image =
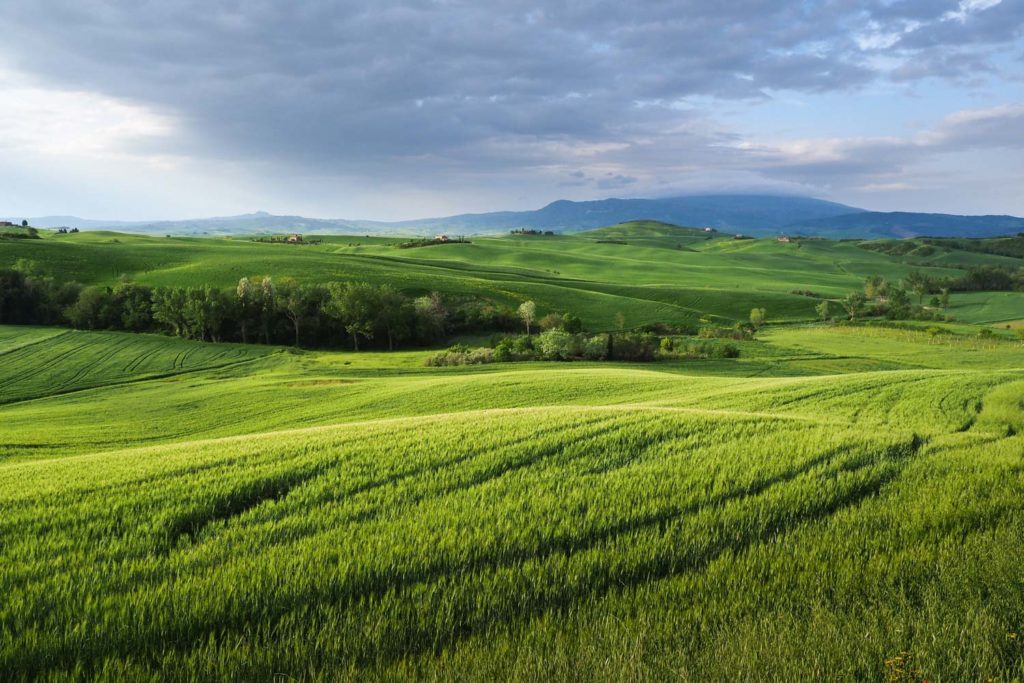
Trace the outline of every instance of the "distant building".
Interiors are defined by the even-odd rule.
[[[449,237],[445,234],[437,234],[439,235],[435,235],[434,240],[437,242],[448,242],[450,241]]]
[[[301,234],[291,234],[286,238],[286,242],[291,243],[299,243],[303,241]]]
[[[778,237],[778,242],[783,243],[789,243],[791,242],[791,238],[785,235],[783,235]]]
[[[705,227],[704,230],[706,232],[713,232],[713,228],[709,227]]]
[[[740,240],[745,239],[744,235],[740,233],[739,233],[734,236],[735,241],[736,240]]]

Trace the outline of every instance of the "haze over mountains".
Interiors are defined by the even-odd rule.
[[[248,234],[294,232],[313,234],[340,233],[417,235],[441,232],[456,234],[495,234],[518,228],[576,232],[632,220],[648,219],[685,226],[707,227],[755,236],[786,234],[841,238],[873,238],[927,236],[994,236],[1024,231],[1024,218],[1009,216],[971,216],[902,212],[875,212],[810,197],[745,194],[712,194],[653,199],[609,199],[589,201],[558,200],[534,211],[504,211],[390,222],[344,219],[320,219],[259,212],[236,216],[169,221],[135,222],[84,219],[72,216],[51,216],[32,218],[29,222],[38,227],[74,227],[87,230],[103,229],[160,234]]]

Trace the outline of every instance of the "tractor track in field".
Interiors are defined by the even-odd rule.
[[[51,335],[35,339],[0,350],[0,356],[7,355],[41,343],[55,340],[61,337],[72,333],[72,330],[62,330]]]
[[[191,369],[182,368],[177,370],[145,375],[86,386],[74,387],[42,394],[10,399],[0,398],[0,406],[6,406],[44,400],[54,397],[66,396],[75,393],[161,380],[173,377],[178,377],[200,372],[218,370],[234,367],[266,358],[268,356],[258,356],[216,365],[204,366]],[[61,386],[66,386],[68,382],[64,382]],[[5,385],[0,384],[0,389]]]

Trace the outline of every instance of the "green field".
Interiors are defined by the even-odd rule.
[[[27,258],[39,269],[88,283],[111,283],[124,274],[151,284],[211,283],[228,286],[244,274],[269,273],[321,282],[337,277],[396,283],[409,291],[480,292],[580,312],[589,328],[611,327],[620,309],[634,324],[713,316],[742,320],[754,304],[768,307],[772,323],[753,339],[737,342],[740,358],[643,362],[528,362],[434,368],[425,364],[435,350],[344,352],[196,342],[156,335],[0,325],[0,680],[767,680],[1015,681],[1024,679],[1024,345],[1007,331],[980,337],[977,323],[1024,319],[1011,291],[955,294],[956,324],[846,325],[811,322],[815,299],[790,293],[796,288],[838,297],[875,272],[891,278],[931,265],[861,248],[852,242],[750,240],[620,227],[572,237],[506,237],[402,250],[381,239],[339,237],[304,246],[86,233],[0,244],[0,267]]]
[[[50,275],[87,284],[113,284],[124,275],[142,284],[235,286],[241,277],[269,275],[310,283],[356,279],[377,284],[389,283],[413,295],[437,290],[445,293],[483,295],[512,304],[529,297],[543,310],[572,310],[592,329],[613,329],[619,312],[630,327],[661,322],[692,323],[705,314],[728,320],[745,320],[752,304],[767,308],[773,321],[814,319],[814,299],[792,293],[807,290],[826,297],[839,297],[860,286],[867,275],[880,275],[894,282],[915,269],[940,278],[963,273],[955,268],[961,257],[970,265],[1020,263],[1020,259],[963,251],[935,251],[929,257],[896,256],[863,248],[853,241],[800,240],[785,244],[773,239],[742,240],[654,223],[635,223],[569,236],[517,236],[473,238],[468,244],[453,243],[414,249],[398,249],[399,239],[335,236],[315,245],[270,244],[243,239],[169,238],[97,232],[57,235],[43,231],[44,239],[7,241],[0,248],[0,269],[24,260]],[[964,302],[966,319],[987,322],[1024,317],[1013,309],[1020,296],[993,311]]]

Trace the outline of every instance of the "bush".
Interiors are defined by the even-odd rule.
[[[584,359],[598,361],[607,359],[609,344],[609,335],[597,335],[583,340],[581,347],[582,355]]]
[[[730,343],[720,343],[712,341],[697,341],[673,340],[666,338],[661,341],[659,356],[666,358],[706,359],[716,359],[737,358],[740,354],[738,347]]]
[[[484,347],[472,349],[464,344],[456,344],[448,349],[428,358],[426,362],[426,366],[435,367],[471,365],[491,363],[497,360],[494,350]]]
[[[570,360],[581,355],[577,336],[560,329],[551,329],[539,335],[534,343],[541,359],[548,360]]]

